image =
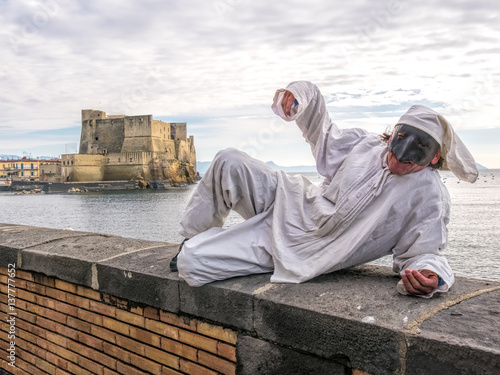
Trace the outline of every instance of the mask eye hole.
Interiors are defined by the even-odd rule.
[[[397,134],[399,138],[403,138],[404,136],[404,134],[400,132],[397,133]]]

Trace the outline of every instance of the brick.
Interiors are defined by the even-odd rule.
[[[80,358],[91,358],[93,362],[97,362],[108,367],[112,369],[116,369],[116,360],[107,355],[103,353],[81,344],[69,340],[68,345],[68,349],[69,349],[79,354],[79,359],[78,363],[80,364]],[[87,368],[89,367],[81,366],[83,367]]]
[[[22,289],[16,289],[17,293],[17,297],[26,301],[30,301],[30,302],[34,303],[36,302],[36,298],[34,294],[30,292],[26,291]],[[6,293],[5,291],[4,293]]]
[[[89,309],[100,314],[105,315],[112,317],[116,317],[115,310],[116,312],[116,307],[104,304],[99,302],[93,301],[92,300],[88,302],[90,306]]]
[[[30,281],[34,281],[34,278],[32,273],[25,271],[17,269],[16,270],[16,278],[18,278]]]
[[[117,309],[116,312],[116,317],[117,319],[136,326],[144,327],[144,317],[139,315],[134,314],[123,310]]]
[[[28,341],[34,344],[37,344],[37,336],[29,332],[22,330],[18,325],[16,328],[16,332],[17,336],[22,338],[27,341]]]
[[[70,293],[76,293],[77,289],[77,287],[76,285],[59,279],[55,279],[55,288],[66,291]]]
[[[139,306],[131,306],[130,308],[130,312],[135,314],[143,316],[144,314],[144,308]]]
[[[161,350],[147,346],[145,348],[145,356],[155,361],[176,369],[179,369],[179,358],[171,354]]]
[[[78,341],[95,349],[101,351],[103,351],[103,341],[100,339],[90,335],[80,332],[79,331],[78,337]]]
[[[30,323],[35,324],[37,319],[37,316],[33,314],[23,310],[18,310],[16,311],[17,313],[19,318]]]
[[[92,360],[88,359],[84,357],[79,357],[78,364],[80,366],[88,370],[92,373],[98,375],[103,375],[103,366],[98,363],[97,363]]]
[[[76,340],[78,339],[78,335],[79,331],[76,330],[67,326],[58,324],[56,327],[56,332],[61,335],[65,336],[71,339]]]
[[[39,369],[38,369],[32,364],[23,360],[18,357],[16,357],[16,368],[20,369],[25,370],[27,374],[34,375],[42,374],[43,372]]]
[[[370,373],[362,371],[363,370],[353,369],[352,370],[352,375],[371,375]]]
[[[67,316],[67,323],[66,323],[68,326],[85,333],[90,333],[91,328],[91,324],[87,322],[81,320],[70,316]]]
[[[118,321],[114,319],[106,318],[108,317],[103,317],[103,326],[111,330],[128,336],[129,334],[129,325]]]
[[[137,340],[153,346],[158,347],[160,346],[160,337],[157,335],[151,332],[132,326],[128,329],[130,329],[130,337]]]
[[[209,323],[198,321],[197,324],[197,331],[201,334],[215,338],[219,340],[227,342],[235,345],[237,341],[237,333],[229,329],[219,326],[209,324]]]
[[[40,358],[36,358],[35,361],[35,363],[36,367],[37,367],[50,374],[51,374],[55,373],[56,367],[48,362]]]
[[[205,366],[215,370],[225,375],[235,375],[236,371],[236,364],[214,355],[203,351],[198,351],[198,363]]]
[[[197,320],[186,317],[181,317],[172,313],[170,313],[160,310],[160,321],[179,327],[195,331],[196,329],[196,321]]]
[[[99,301],[101,298],[101,294],[100,292],[90,288],[79,285],[77,285],[77,288],[76,293],[80,296]]]
[[[63,370],[59,368],[57,368],[55,374],[56,375],[71,375],[70,373]]]
[[[86,310],[81,309],[77,309],[77,317],[82,320],[90,323],[94,325],[102,326],[102,316]]]
[[[16,320],[16,328],[19,328],[31,333],[36,336],[39,337],[45,337],[46,331],[43,329],[39,327],[24,320]],[[18,318],[20,314],[18,312]]]
[[[102,300],[106,303],[114,306],[120,309],[127,310],[128,308],[128,301],[126,300],[120,299],[114,296],[108,294],[102,293]]]
[[[52,364],[57,368],[67,370],[68,365],[68,361],[50,352],[47,352],[46,354],[46,358],[45,358],[48,362]]]
[[[66,315],[77,316],[78,307],[62,302],[56,300],[55,302],[54,300],[55,310],[60,312],[66,314]]]
[[[174,339],[178,340],[179,336],[179,329],[176,327],[154,320],[149,319],[145,319],[145,328],[151,331],[164,336]]]
[[[65,324],[67,319],[66,320],[66,315],[50,309],[44,308],[42,310],[42,316],[43,316],[49,319],[60,323]]]
[[[163,350],[176,355],[193,361],[197,361],[197,349],[176,341],[163,337],[161,339],[161,346],[162,350]]]
[[[150,373],[156,375],[161,375],[161,365],[143,357],[135,355],[136,354],[131,354],[131,364],[141,369],[145,372]]]
[[[75,353],[71,351],[64,348],[58,346],[54,346],[52,350],[54,353],[68,361],[72,362],[77,363],[78,359],[78,355]]]
[[[139,370],[128,365],[122,363],[118,363],[117,365],[117,369],[118,373],[122,374],[133,375],[144,375],[144,372],[141,370]]]
[[[49,341],[54,343],[62,347],[67,347],[68,343],[68,340],[64,337],[58,334],[57,334],[50,332],[46,332],[46,336],[45,338]]]
[[[33,281],[39,284],[42,284],[46,286],[53,287],[55,286],[55,278],[44,275],[40,273],[34,273],[33,276]]]
[[[104,370],[104,374],[102,375],[119,375],[119,373],[115,371],[113,371],[107,368],[102,369]]]
[[[217,347],[217,353],[218,355],[227,359],[231,361],[236,362],[236,347],[222,342],[218,342]]]
[[[120,335],[117,335],[116,339],[116,343],[117,345],[126,349],[132,352],[140,355],[144,355],[145,353],[145,348],[144,344],[143,344]]]
[[[97,337],[115,344],[116,341],[116,333],[107,329],[93,325],[91,325],[91,330],[90,334]]]
[[[47,287],[46,290],[46,296],[47,296],[54,299],[55,300],[65,302],[66,300],[67,292],[65,292],[65,291]]]
[[[30,281],[26,282],[26,290],[33,293],[43,295],[41,296],[45,295],[45,285],[41,285],[36,283],[31,283],[33,282]]]
[[[72,294],[67,293],[69,294],[66,294],[66,302],[84,309],[89,310],[90,305],[90,301],[88,299]]]
[[[53,310],[56,310],[55,305],[55,301],[52,299],[45,297],[46,296],[37,295],[36,298],[36,302],[37,304],[47,308],[49,308]]]
[[[217,372],[211,370],[201,366],[189,361],[181,359],[180,362],[180,371],[181,371],[188,374],[205,375],[218,375]]]
[[[160,318],[159,310],[156,308],[151,307],[147,306],[149,307],[145,307],[143,313],[144,317],[147,318],[154,320],[159,320]]]
[[[124,362],[129,363],[130,363],[130,353],[123,349],[123,348],[105,342],[103,343],[103,347],[104,353],[105,353],[110,356],[118,359]]]
[[[182,373],[170,368],[166,366],[162,366],[162,370],[161,374],[164,375],[183,375]]]
[[[21,348],[34,355],[43,358],[45,358],[46,354],[46,350],[35,345],[27,341],[23,340],[18,337],[17,336],[16,343],[16,348]]]
[[[179,330],[179,341],[183,342],[187,344],[203,350],[208,351],[213,353],[217,353],[217,341],[213,339],[204,336],[188,331],[183,330]]]
[[[82,375],[94,375],[89,371],[88,371],[76,364],[72,363],[68,363],[68,371],[73,374]]]
[[[51,321],[53,320],[46,319],[40,316],[37,316],[36,319],[36,325],[42,327],[47,330],[52,331],[56,331],[57,322]]]

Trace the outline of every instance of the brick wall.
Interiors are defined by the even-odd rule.
[[[154,308],[138,305],[86,287],[70,283],[37,273],[16,270],[15,283],[15,306],[10,311],[8,303],[8,269],[0,266],[0,317],[1,325],[0,346],[1,352],[0,367],[13,374],[58,374],[98,374],[102,375],[117,374],[236,374],[236,347],[237,335],[234,331],[196,319],[180,316]],[[7,337],[10,327],[6,319],[15,317],[15,367],[9,366],[7,357],[10,344]],[[18,315],[8,315],[9,311]]]

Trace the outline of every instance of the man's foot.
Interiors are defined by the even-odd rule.
[[[170,264],[170,268],[171,272],[178,272],[177,263],[178,256],[184,244],[188,239],[186,238],[180,243],[177,254],[171,259]]]

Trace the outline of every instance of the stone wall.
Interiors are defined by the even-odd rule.
[[[177,245],[89,233],[5,224],[0,224],[0,275],[1,320],[0,345],[2,349],[1,368],[14,374],[219,374],[426,374],[500,374],[500,282],[459,278],[449,293],[426,299],[398,295],[395,288],[398,278],[387,267],[363,266],[322,276],[302,284],[274,284],[269,282],[269,274],[248,276],[214,283],[198,288],[190,288],[168,269],[169,260],[176,253]],[[9,366],[9,351],[12,346],[17,368]],[[15,313],[15,324],[10,323],[10,313]]]

